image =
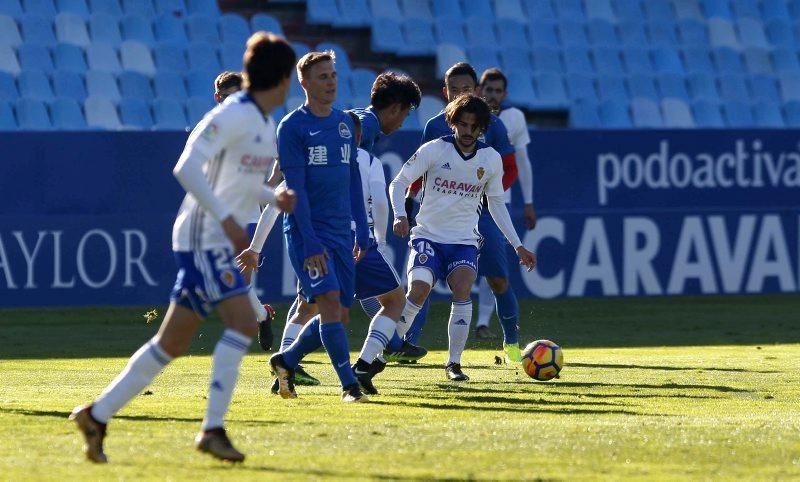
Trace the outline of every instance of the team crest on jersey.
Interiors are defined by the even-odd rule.
[[[485,171],[483,167],[479,167],[477,170],[477,176],[478,180],[481,180],[485,173]]]
[[[234,274],[231,270],[225,270],[220,273],[220,279],[224,285],[229,288],[233,288],[236,283],[236,278]]]
[[[201,134],[201,137],[212,143],[217,136],[218,132],[218,127],[213,123],[209,123],[205,128]]]
[[[413,164],[417,157],[417,153],[415,152],[412,156],[412,157],[407,160],[406,164],[410,166]]]
[[[425,254],[423,253],[418,255],[418,260],[420,264],[424,264],[427,262],[428,258],[429,257]]]
[[[339,128],[340,137],[348,139],[352,137],[351,131],[350,130],[346,123],[340,121]]]

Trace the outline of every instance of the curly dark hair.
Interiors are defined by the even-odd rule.
[[[279,83],[291,75],[296,62],[296,54],[284,37],[268,32],[260,31],[255,33],[248,39],[243,59],[244,67],[244,80],[243,84],[246,89],[255,91],[266,90],[277,87]]]
[[[491,111],[487,103],[480,97],[470,94],[463,94],[445,106],[445,118],[449,126],[454,126],[459,120],[462,114],[467,113],[475,114],[477,124],[480,132],[484,132],[488,127],[490,121]]]
[[[421,92],[419,87],[413,79],[406,75],[398,74],[394,72],[385,72],[378,75],[373,84],[371,91],[371,104],[376,110],[381,110],[398,102],[404,109],[409,107],[416,110],[421,101]]]

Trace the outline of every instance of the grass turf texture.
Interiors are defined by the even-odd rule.
[[[340,403],[338,383],[324,353],[314,353],[304,365],[324,383],[318,387],[298,387],[300,398],[289,402],[269,394],[268,363],[255,342],[245,361],[228,420],[230,438],[249,457],[242,465],[223,464],[193,450],[192,441],[204,413],[211,352],[221,330],[219,320],[209,319],[197,334],[190,355],[171,364],[146,393],[137,397],[110,424],[106,448],[111,464],[97,467],[83,460],[79,435],[66,417],[74,405],[91,401],[124,366],[129,355],[156,331],[161,318],[147,325],[142,317],[148,308],[108,309],[0,310],[0,480],[220,479],[243,480],[328,478],[437,479],[730,479],[783,480],[800,476],[800,298],[796,296],[727,297],[522,301],[522,339],[549,338],[563,345],[566,365],[559,380],[543,383],[529,380],[521,370],[493,364],[501,341],[479,343],[470,338],[463,365],[471,381],[459,386],[445,381],[447,303],[436,304],[423,343],[434,350],[419,365],[391,366],[375,380],[382,393],[367,404]],[[349,328],[351,349],[358,349],[366,331],[366,318],[358,312]]]

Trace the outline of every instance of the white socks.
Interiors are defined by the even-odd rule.
[[[406,298],[406,303],[399,321],[396,324],[396,330],[401,339],[406,334],[412,325],[417,315],[422,307],[407,299]]]
[[[479,304],[478,311],[478,318],[476,323],[476,327],[483,326],[488,326],[495,309],[495,297],[485,277],[482,277],[479,282],[478,299]]]
[[[283,332],[281,346],[279,351],[282,352],[286,350],[295,340],[299,334],[302,329],[304,325],[300,324],[294,323],[287,321]]]
[[[91,412],[92,417],[102,423],[108,423],[109,419],[145,388],[173,358],[164,352],[158,345],[158,338],[154,337],[146,343],[131,357],[127,366],[107,387],[94,402]]]
[[[213,363],[211,379],[209,390],[207,412],[202,424],[202,429],[207,430],[222,427],[224,417],[228,409],[234,388],[238,378],[241,361],[248,349],[252,339],[232,329],[226,329],[216,346],[213,355]]]
[[[389,317],[382,315],[376,315],[371,321],[367,337],[362,348],[359,358],[368,363],[372,363],[379,354],[381,354],[388,344],[394,333],[396,328],[396,323]]]
[[[472,316],[472,303],[470,299],[465,301],[454,301],[451,306],[451,311],[448,326],[449,350],[449,363],[461,363],[461,356],[465,348]]]

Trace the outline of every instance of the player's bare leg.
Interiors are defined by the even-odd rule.
[[[461,371],[461,357],[467,341],[472,314],[472,304],[470,296],[471,289],[476,279],[476,272],[470,267],[462,266],[455,269],[449,276],[447,280],[452,293],[452,303],[448,326],[449,350],[449,358],[445,368],[446,374],[451,381],[466,381],[470,378]]]

